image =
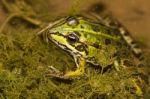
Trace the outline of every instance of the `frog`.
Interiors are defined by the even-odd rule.
[[[47,75],[58,78],[65,79],[70,79],[78,77],[85,74],[85,67],[87,63],[92,64],[93,66],[97,66],[102,69],[101,70],[102,72],[106,69],[111,66],[114,66],[116,70],[119,70],[119,58],[117,55],[121,46],[123,45],[131,47],[130,48],[130,50],[132,50],[134,54],[138,56],[142,53],[140,48],[137,47],[135,43],[134,43],[127,30],[125,29],[119,24],[115,21],[116,22],[112,22],[116,25],[111,26],[111,22],[107,21],[95,22],[87,18],[80,16],[68,16],[70,17],[65,17],[58,20],[54,22],[49,24],[48,26],[39,32],[38,31],[38,35],[42,35],[47,42],[52,41],[56,46],[70,54],[73,58],[76,66],[76,70],[74,71],[69,71],[65,73],[60,71],[54,67],[53,66],[49,66],[49,72]]]
[[[48,70],[46,72],[46,77],[50,77],[55,78],[66,80],[72,80],[78,78],[79,78],[84,75],[86,71],[85,71],[87,64],[89,64],[93,66],[98,68],[102,74],[111,69],[109,68],[113,68],[117,71],[115,72],[120,71],[121,67],[120,66],[124,67],[123,65],[123,61],[120,57],[119,53],[123,53],[121,52],[121,48],[127,48],[127,50],[131,50],[127,53],[125,55],[131,54],[132,53],[140,62],[142,59],[141,57],[143,52],[142,51],[138,45],[137,47],[137,45],[129,34],[130,34],[128,30],[112,17],[108,17],[100,18],[99,16],[95,16],[95,20],[96,19],[100,20],[97,22],[92,20],[92,19],[82,16],[77,15],[79,16],[74,16],[64,17],[51,23],[46,27],[41,30],[38,34],[43,39],[48,43],[51,42],[59,48],[65,51],[70,55],[71,55],[74,60],[76,68],[76,70],[73,70],[64,72],[59,70],[53,66],[48,66]],[[138,96],[142,96],[143,94],[142,87],[140,86],[138,81],[142,82],[144,80],[139,80],[139,76],[131,79],[132,87],[135,89],[133,93],[134,93]]]

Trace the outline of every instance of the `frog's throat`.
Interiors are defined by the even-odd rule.
[[[115,40],[119,40],[121,38],[118,36],[112,36],[108,34],[107,34],[104,32],[103,31],[99,32],[95,32],[91,30],[81,29],[68,28],[64,28],[65,31],[79,31],[92,34],[94,35],[101,36],[111,39]]]

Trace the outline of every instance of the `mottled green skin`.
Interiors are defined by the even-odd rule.
[[[72,25],[72,26],[68,24],[67,20],[65,20],[65,19],[58,24],[55,25],[50,29],[49,34],[50,34],[49,38],[55,42],[59,43],[58,46],[63,45],[64,45],[68,48],[67,49],[63,48],[63,49],[68,51],[74,56],[78,56],[78,55],[85,58],[87,62],[89,62],[95,65],[99,65],[103,66],[101,60],[104,60],[98,55],[101,55],[103,52],[107,58],[111,56],[111,54],[116,54],[107,52],[110,50],[106,47],[111,47],[115,50],[117,46],[116,47],[116,42],[119,42],[120,40],[119,33],[116,37],[116,33],[111,29],[103,25],[92,22],[88,20],[86,20],[80,17],[79,17],[75,19],[79,22],[75,25]],[[73,42],[69,41],[67,37],[70,33],[75,33],[79,38],[79,40],[75,42]],[[108,65],[107,63],[106,65]],[[105,50],[107,51],[104,51]]]

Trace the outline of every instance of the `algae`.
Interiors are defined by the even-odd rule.
[[[27,14],[23,14],[19,12],[19,17],[15,18],[9,17],[1,27],[0,34],[0,98],[3,99],[79,99],[123,99],[129,99],[142,98],[134,94],[133,80],[136,76],[136,72],[144,72],[143,67],[138,68],[133,66],[126,69],[119,69],[119,71],[115,71],[115,67],[111,67],[111,70],[106,72],[102,74],[99,70],[99,68],[95,68],[87,64],[86,68],[86,72],[84,76],[78,79],[70,80],[63,80],[51,78],[44,75],[46,71],[50,65],[57,66],[58,69],[65,71],[75,68],[73,60],[69,54],[61,50],[51,42],[47,43],[43,41],[40,37],[38,37],[36,33],[40,30],[40,27],[34,27],[34,25],[42,20],[42,24],[46,24],[50,20],[47,16],[48,11],[48,7],[46,6],[47,2],[42,0],[25,0],[27,1],[20,0],[25,3],[25,8],[29,9],[29,10],[25,10]],[[36,14],[33,19],[34,20],[36,18],[36,23],[35,21],[31,21],[32,17],[29,17],[31,20],[27,20],[29,12],[29,16],[31,11],[34,13],[40,12],[40,10],[45,11],[40,14]],[[132,56],[121,56],[125,60],[130,60]],[[9,11],[10,15],[17,12],[13,11],[15,12]],[[11,23],[11,20],[15,21],[15,23]],[[11,0],[14,1],[21,2],[18,0]],[[18,6],[15,5],[15,8],[18,9]],[[126,64],[127,67],[132,64]],[[3,0],[9,4],[10,2]],[[128,52],[127,49],[123,52]],[[137,65],[134,62],[133,65]],[[122,52],[119,54],[123,55]]]

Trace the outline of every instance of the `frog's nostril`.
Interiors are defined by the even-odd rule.
[[[75,17],[70,17],[68,18],[67,19],[67,24],[71,26],[75,26],[78,25],[79,22],[78,21]]]

